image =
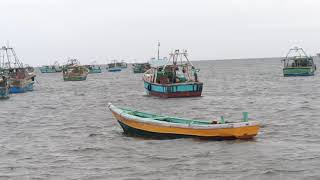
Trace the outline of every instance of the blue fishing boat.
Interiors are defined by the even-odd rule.
[[[203,87],[203,83],[199,81],[198,76],[199,69],[196,69],[188,59],[186,50],[181,53],[179,50],[175,50],[174,53],[170,53],[170,59],[167,61],[161,61],[162,65],[158,62],[156,67],[153,67],[144,73],[143,77],[144,83],[144,87],[148,95],[167,98],[180,97],[192,97],[201,96],[202,91]],[[184,57],[185,61],[182,61]]]
[[[29,91],[33,91],[35,80],[35,75],[27,71],[26,68],[15,68],[9,70],[9,75],[10,93],[23,93]]]
[[[1,49],[1,52],[3,60],[4,63],[3,64],[2,70],[3,74],[4,74],[8,76],[9,90],[10,93],[23,93],[28,91],[32,91],[34,86],[35,80],[36,75],[34,74],[34,70],[32,67],[26,66],[24,67],[17,57],[15,52],[13,48],[3,46]],[[15,58],[12,61],[11,57]]]
[[[8,78],[6,76],[2,75],[0,75],[0,99],[10,98],[9,97],[9,89]]]
[[[121,63],[117,63],[114,59],[113,63],[111,63],[107,64],[107,70],[110,72],[118,72],[122,70],[121,65]]]

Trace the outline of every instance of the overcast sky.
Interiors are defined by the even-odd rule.
[[[243,58],[275,57],[284,56],[292,46],[302,46],[311,56],[320,51],[320,1],[316,0],[89,0],[0,0],[0,41],[3,46],[8,41],[13,47],[23,63],[37,65],[50,64],[57,60],[61,63],[65,62],[68,57],[79,59],[82,64],[93,62],[104,63],[113,59],[122,59],[130,61],[146,61],[151,57],[156,55],[157,40],[161,41],[161,56],[167,56],[172,49],[187,49],[191,59],[200,60]]]

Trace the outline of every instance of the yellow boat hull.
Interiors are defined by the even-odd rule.
[[[176,127],[169,125],[162,125],[151,123],[141,122],[139,119],[129,118],[122,114],[112,110],[111,108],[112,113],[124,130],[125,133],[142,136],[159,137],[171,137],[175,138],[182,137],[191,136],[203,138],[234,139],[245,139],[252,138],[258,134],[260,127],[259,123],[247,123],[247,125],[243,125],[243,121],[241,126],[235,126],[228,128],[220,128],[214,127],[216,126],[211,124],[212,128],[208,127],[203,128],[183,127]]]

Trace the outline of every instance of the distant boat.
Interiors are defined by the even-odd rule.
[[[170,62],[167,58],[167,57],[160,58],[160,42],[158,42],[157,51],[157,57],[152,57],[149,62],[149,63],[151,67],[155,67],[164,66],[170,63]]]
[[[88,73],[88,69],[80,64],[78,60],[76,59],[70,59],[67,64],[68,65],[63,66],[63,77],[64,81],[82,81],[86,80]]]
[[[9,92],[12,93],[23,93],[28,91],[32,91],[34,86],[36,74],[35,76],[33,67],[28,66],[24,67],[22,63],[19,60],[13,48],[11,48],[3,46],[1,49],[1,57],[3,58],[2,71],[3,74],[8,76],[9,80]],[[10,58],[13,57],[13,59]]]
[[[57,63],[56,61],[54,65],[45,65],[39,68],[42,74],[43,73],[51,73],[62,72],[62,68],[58,63],[58,61]]]
[[[47,66],[42,66],[39,68],[42,74],[43,73],[56,73],[55,67],[53,66],[49,66],[45,65]]]
[[[89,74],[97,73],[101,73],[102,71],[100,66],[94,65],[86,65],[85,67],[89,70]]]
[[[122,68],[123,69],[127,68],[127,63],[123,61],[119,62],[121,63],[117,63],[117,66]]]
[[[111,63],[107,64],[107,70],[110,72],[117,72],[122,70],[121,65],[121,63],[117,63],[115,59],[113,62],[114,63]]]
[[[202,91],[203,87],[203,83],[199,81],[197,73],[199,72],[199,69],[196,69],[188,59],[187,56],[187,51],[180,53],[180,50],[175,50],[173,54],[171,52],[169,61],[165,64],[155,67],[153,67],[144,73],[143,77],[144,83],[144,87],[148,95],[168,98],[175,97],[190,97],[201,96]],[[182,60],[184,57],[185,61]]]
[[[255,121],[249,121],[248,113],[244,112],[241,122],[237,122],[225,121],[223,117],[221,117],[221,120],[197,120],[173,117],[158,115],[150,113],[142,112],[125,108],[119,108],[109,103],[108,107],[121,126],[125,134],[136,136],[140,136],[150,138],[164,139],[173,138],[177,138],[192,137],[210,139],[248,139],[252,138],[258,134],[260,127],[259,122]]]
[[[151,67],[149,63],[137,63],[133,64],[133,72],[136,73],[143,73],[150,69]]]
[[[283,72],[284,76],[313,76],[316,70],[316,65],[314,64],[313,57],[307,55],[303,49],[301,48],[296,47],[291,49],[288,51],[286,58],[282,60],[284,65]],[[296,54],[294,55],[292,57],[292,54]]]
[[[0,99],[10,98],[9,97],[9,85],[8,78],[6,76],[2,75],[0,75]]]

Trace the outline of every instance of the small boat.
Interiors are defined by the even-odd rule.
[[[301,48],[295,47],[291,49],[290,49],[285,59],[282,60],[284,65],[283,72],[284,76],[313,76],[316,70],[316,65],[314,64],[313,57],[307,55],[303,49]],[[293,56],[291,55],[294,54]]]
[[[133,72],[136,73],[143,73],[150,69],[151,67],[149,63],[137,63],[133,64]]]
[[[35,78],[36,76],[34,72],[34,68],[29,66],[25,66],[19,61],[13,48],[12,48],[4,46],[1,48],[1,52],[3,60],[2,62],[8,61],[5,63],[3,63],[2,71],[3,73],[4,74],[8,76],[9,88],[9,93],[23,93],[29,91],[33,91],[34,84],[35,82]],[[10,58],[13,57],[13,60]]]
[[[42,66],[38,69],[40,69],[41,73],[56,73],[56,70],[54,66],[50,66],[46,65],[44,66]]]
[[[89,74],[97,73],[101,73],[102,71],[100,66],[94,65],[86,65],[85,67],[89,70]]]
[[[123,61],[119,62],[121,63],[117,63],[117,66],[123,69],[127,68],[127,63]]]
[[[0,99],[10,98],[9,97],[9,87],[8,78],[6,76],[2,75],[0,75]]]
[[[175,50],[174,53],[170,53],[170,59],[164,64],[160,65],[153,67],[144,73],[143,77],[144,83],[144,87],[148,95],[168,98],[177,97],[192,97],[201,96],[202,91],[203,87],[203,83],[199,81],[197,73],[200,71],[194,67],[187,57],[187,51],[185,50],[181,54],[179,50]],[[184,62],[182,58],[186,58]],[[162,63],[165,61],[158,61]],[[172,63],[169,61],[172,60]]]
[[[54,65],[45,65],[39,68],[42,74],[43,73],[51,73],[62,72],[62,67],[58,64],[57,60]]]
[[[107,70],[110,72],[117,72],[122,70],[120,63],[117,63],[115,59],[113,62],[114,63],[111,63],[107,64]]]
[[[96,61],[95,61],[90,64],[92,65],[85,65],[85,67],[89,70],[89,74],[97,73],[101,73],[102,71],[101,67],[99,65],[98,66]]]
[[[88,69],[84,66],[80,65],[79,61],[76,59],[70,59],[67,64],[67,65],[64,66],[62,71],[63,73],[63,77],[64,81],[82,81],[86,80],[88,73]]]
[[[252,138],[258,134],[260,127],[259,122],[255,121],[248,121],[248,113],[244,112],[243,115],[244,116],[242,122],[233,122],[225,121],[223,117],[221,117],[221,120],[197,120],[172,117],[157,115],[150,113],[142,112],[125,108],[119,108],[109,103],[108,107],[120,125],[123,129],[124,133],[129,135],[146,137],[151,138],[159,138],[161,139],[174,138],[193,137],[209,139],[247,139]]]

